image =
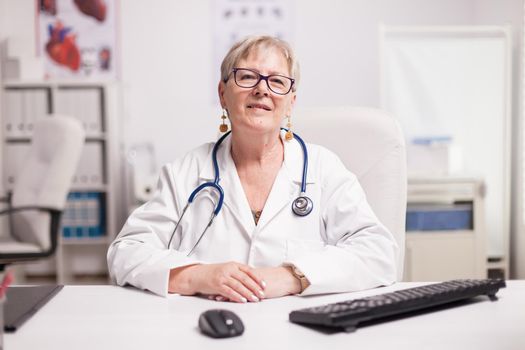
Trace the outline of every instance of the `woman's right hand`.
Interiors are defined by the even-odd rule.
[[[199,293],[217,296],[221,296],[228,300],[242,303],[249,301],[255,302],[260,300],[265,297],[264,292],[265,282],[256,276],[254,269],[247,265],[234,262],[214,264],[199,264],[186,266],[170,270],[169,287],[169,293],[178,293],[184,295],[191,295]]]

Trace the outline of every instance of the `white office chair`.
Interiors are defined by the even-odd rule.
[[[400,248],[400,253],[397,259],[398,281],[402,280],[404,260],[405,242],[405,225],[407,190],[406,159],[406,153],[403,134],[398,124],[394,118],[377,109],[353,107],[329,107],[331,108],[301,109],[295,110],[293,117],[293,129],[308,142],[324,146],[337,154],[349,170],[356,174],[367,196],[368,201],[381,222],[392,232]]]
[[[8,214],[9,234],[2,237],[0,241],[0,271],[7,264],[15,262],[32,260],[47,257],[53,254],[57,245],[60,216],[63,211],[74,173],[77,167],[84,142],[85,135],[81,124],[78,120],[68,117],[55,115],[42,118],[35,124],[34,132],[30,148],[15,181],[11,195],[4,199],[7,203],[7,209],[0,211],[0,215]]]

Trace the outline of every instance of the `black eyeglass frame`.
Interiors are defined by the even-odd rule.
[[[261,80],[265,80],[266,84],[270,91],[276,94],[281,95],[286,95],[292,91],[295,81],[295,79],[288,77],[283,75],[277,74],[264,75],[254,70],[247,68],[239,68],[237,67],[232,69],[232,73],[234,78],[234,81],[236,85],[242,88],[252,88],[258,85]],[[253,86],[247,87],[238,84],[236,74],[238,70],[246,70],[258,75],[259,79],[257,81]],[[268,79],[271,77],[278,77],[285,78],[291,81],[290,87],[288,91],[284,93],[278,92],[272,89],[270,85]],[[228,77],[224,82],[226,83],[229,79],[229,75]]]

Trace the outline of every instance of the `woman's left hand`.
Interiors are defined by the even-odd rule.
[[[265,281],[266,285],[264,290],[265,298],[273,298],[301,293],[301,283],[292,273],[291,267],[266,267],[264,268],[254,268],[253,273],[262,280]],[[218,301],[227,301],[229,300],[222,296],[210,296],[210,299],[214,299]]]

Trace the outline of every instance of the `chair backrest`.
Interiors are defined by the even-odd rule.
[[[354,107],[329,107],[331,108],[300,109],[294,110],[293,121],[293,129],[308,142],[322,145],[337,154],[349,170],[357,176],[367,196],[368,201],[378,218],[393,234],[400,248],[397,264],[398,272],[398,281],[402,280],[405,244],[405,225],[407,186],[406,163],[406,152],[403,135],[399,125],[394,118],[377,109]]]
[[[50,208],[63,211],[73,176],[76,170],[83,146],[85,137],[83,127],[79,121],[70,117],[53,115],[42,118],[35,123],[34,132],[28,153],[22,164],[20,171],[17,175],[12,193],[12,204],[14,208],[25,206],[36,206]],[[18,241],[36,244],[45,250],[50,248],[50,213],[32,210],[13,213],[10,221],[12,233]]]

